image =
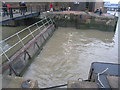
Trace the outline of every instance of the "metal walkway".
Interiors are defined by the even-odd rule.
[[[20,15],[19,13],[14,15],[13,19],[12,17],[11,19],[9,16],[1,17],[0,15],[1,20],[0,21],[0,25],[3,25],[8,23],[14,20],[15,22],[15,20],[19,20],[29,18],[36,17],[40,15],[40,12],[31,12],[33,13],[29,12],[26,12],[25,15]]]
[[[35,8],[32,6],[25,6],[27,7],[20,6],[22,7],[18,6],[13,6],[15,7],[12,6],[8,9],[10,10],[4,15],[6,16],[3,16],[4,14],[2,9],[5,7],[0,8],[1,9],[0,12],[1,10],[0,19],[0,25],[5,25],[10,22],[12,21],[19,20],[27,18],[30,18],[35,17],[40,15],[40,12],[43,12],[45,10],[41,10],[40,6],[39,8]],[[20,8],[26,8],[24,9],[20,10],[22,9]],[[7,14],[8,12],[8,15],[5,15]]]
[[[19,72],[20,74],[21,70],[18,70],[18,72],[15,70],[15,68],[11,65],[18,60],[17,68],[21,63],[20,64],[21,60],[20,62],[21,59],[23,63],[24,60],[26,60],[24,64],[26,64],[30,61],[27,59],[31,59],[33,57],[37,50],[39,50],[41,46],[51,34],[55,28],[51,29],[53,27],[53,23],[51,19],[52,18],[46,18],[46,17],[41,20],[33,24],[18,32],[1,41],[0,40],[0,44],[7,43],[7,42],[12,40],[12,38],[15,38],[15,40],[13,44],[8,48],[7,49],[3,49],[4,46],[0,47],[0,52],[1,52],[3,53],[0,53],[0,57],[2,58],[0,65],[1,69],[2,67],[2,72],[6,71],[9,67],[10,71],[9,75],[11,73],[11,69],[17,77],[17,75],[19,76],[19,74],[18,74]],[[26,35],[22,36],[20,35],[24,33],[28,33]],[[23,69],[25,66],[20,67],[20,69]]]

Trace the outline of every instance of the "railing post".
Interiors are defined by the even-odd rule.
[[[33,35],[31,30],[30,29],[29,27],[28,29],[33,38],[35,39],[34,35]]]
[[[46,10],[46,6],[44,4],[44,13]]]
[[[50,20],[53,25],[53,22],[51,18],[50,19]]]
[[[32,5],[31,7],[31,14],[32,12]]]
[[[20,41],[24,47],[25,49],[25,46],[18,34],[17,32],[17,36]]]
[[[23,42],[19,36],[18,33],[16,34],[18,38],[22,44],[24,48],[26,54],[27,53],[29,57],[30,59],[31,57],[27,51],[25,50],[25,46]]]
[[[6,54],[1,47],[0,48],[5,56],[10,63],[10,60],[8,56]]]
[[[39,14],[40,12],[40,4],[39,6]]]
[[[39,28],[38,24],[36,23],[37,28]]]
[[[28,29],[32,36],[34,40],[36,39],[34,35],[33,35],[31,30],[30,29],[29,27]],[[34,45],[36,44],[39,49],[40,47],[36,41]],[[39,26],[37,24],[35,25]],[[38,28],[39,28],[40,27],[38,27]]]
[[[49,26],[50,24],[50,19],[49,22],[46,18],[46,20],[48,24]]]
[[[10,18],[13,18],[13,15],[12,8],[9,8],[10,16]]]
[[[37,28],[39,28],[40,33],[41,31],[41,30],[37,23],[36,22]]]
[[[42,22],[42,23],[44,26],[45,29],[46,27],[43,21]]]

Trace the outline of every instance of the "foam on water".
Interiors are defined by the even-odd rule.
[[[38,80],[39,87],[48,87],[63,84],[67,83],[68,80],[76,80],[79,78],[87,79],[90,68],[91,63],[94,62],[105,62],[118,63],[118,58],[117,53],[118,55],[117,48],[119,46],[115,46],[116,41],[115,37],[116,38],[118,37],[114,36],[114,32],[108,32],[96,30],[80,30],[73,28],[65,28],[59,27],[58,29],[44,47],[42,52],[41,53],[34,61],[28,69],[28,70],[24,75],[25,78],[30,78]]]

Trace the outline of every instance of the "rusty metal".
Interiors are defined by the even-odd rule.
[[[14,60],[2,67],[2,72],[3,72],[9,68],[9,64],[11,64],[11,65],[15,62],[16,62],[18,58],[22,55],[26,53],[29,57],[30,60],[32,58],[27,50],[28,49],[30,48],[33,43],[35,43],[39,49],[40,47],[37,42],[38,41],[36,41],[38,37],[44,37],[43,36],[43,34],[48,31],[48,29],[52,27],[54,25],[53,24],[49,25],[46,29],[45,27],[45,31],[40,33],[40,35],[38,36],[38,35],[34,38],[37,38],[32,41],[31,39],[31,41],[27,46],[26,44],[24,49],[24,47],[20,49],[21,53],[20,51],[19,54],[13,59]],[[27,56],[24,56],[24,60],[26,57]],[[12,71],[14,70],[12,69],[11,67]],[[13,72],[16,73],[15,71]],[[12,56],[11,55],[11,57],[12,57]],[[16,74],[16,75],[17,75],[18,74]]]

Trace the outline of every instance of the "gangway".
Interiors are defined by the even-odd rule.
[[[1,41],[0,42],[1,46],[4,43],[8,43],[13,42],[12,39],[13,41],[14,39],[14,43],[12,43],[10,47],[5,50],[4,48],[3,50],[3,46],[1,47],[0,48],[0,49],[2,53],[0,53],[0,57],[2,58],[0,65],[1,68],[3,73],[7,71],[7,73],[11,75],[13,72],[16,76],[20,76],[21,74],[31,61],[31,60],[34,56],[41,48],[43,45],[52,34],[55,28],[52,20],[50,17],[44,17],[43,19],[27,27],[16,33]],[[26,33],[25,35],[21,35],[24,33]]]

